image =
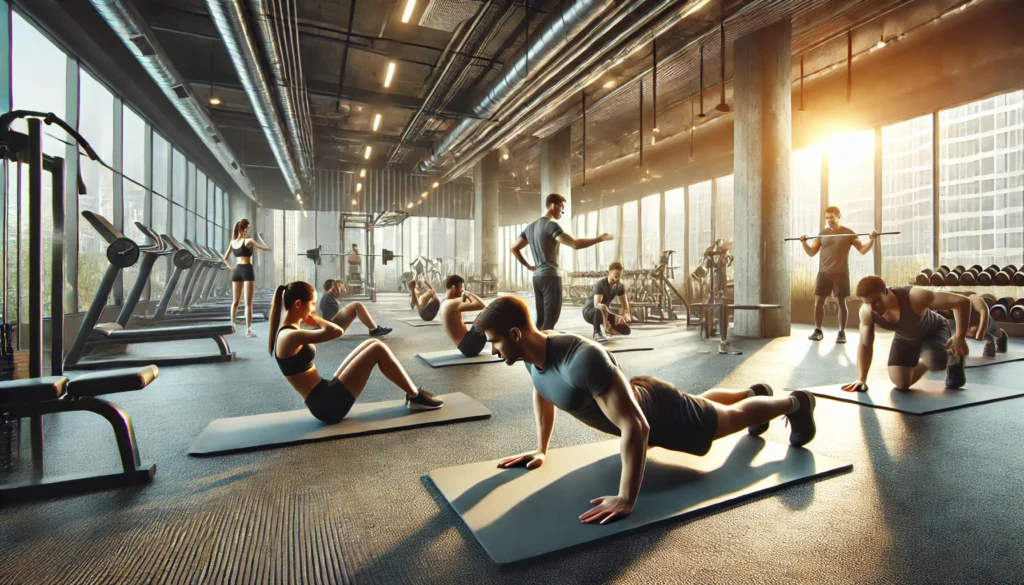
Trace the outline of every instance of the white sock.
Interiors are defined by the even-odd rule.
[[[791,394],[788,399],[791,401],[791,405],[790,409],[786,414],[792,414],[796,412],[800,409],[800,403],[796,396]]]

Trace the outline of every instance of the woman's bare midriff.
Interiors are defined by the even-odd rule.
[[[305,400],[313,389],[321,382],[321,378],[315,366],[314,367],[302,373],[291,376],[285,376],[286,379],[301,396]]]

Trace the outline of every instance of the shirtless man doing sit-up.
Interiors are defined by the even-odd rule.
[[[463,290],[464,280],[461,276],[454,274],[447,278],[445,299],[441,303],[439,312],[444,329],[449,338],[454,342],[461,353],[467,357],[474,357],[482,351],[486,342],[485,335],[465,326],[463,312],[483,310],[485,306],[482,300],[474,294]]]

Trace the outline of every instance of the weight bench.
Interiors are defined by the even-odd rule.
[[[156,365],[89,373],[70,381],[63,376],[55,376],[0,382],[0,411],[15,418],[31,417],[31,437],[33,468],[33,479],[20,483],[0,485],[0,504],[148,483],[156,472],[156,465],[145,466],[141,463],[130,416],[113,404],[97,397],[104,394],[141,390],[158,377],[159,371]],[[120,455],[122,472],[72,475],[46,478],[43,472],[44,455],[43,446],[42,415],[70,411],[90,411],[104,417],[112,426]]]

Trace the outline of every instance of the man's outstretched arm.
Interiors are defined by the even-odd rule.
[[[611,235],[604,233],[595,238],[575,238],[566,232],[562,232],[555,238],[558,242],[576,250],[584,249],[592,246],[604,241],[609,241],[613,239]]]

